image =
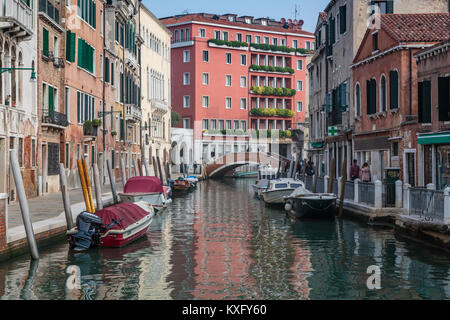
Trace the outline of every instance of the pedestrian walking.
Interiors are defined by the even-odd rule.
[[[350,176],[352,181],[357,180],[355,179],[359,178],[360,172],[360,168],[358,164],[356,158],[353,162],[353,166],[352,164],[350,171]]]
[[[370,182],[371,180],[371,174],[369,166],[367,162],[365,163],[364,163],[360,171],[360,179],[364,182]]]

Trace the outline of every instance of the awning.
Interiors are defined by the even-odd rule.
[[[324,142],[312,142],[311,145],[311,147],[316,148],[322,148],[324,144],[322,143]]]
[[[426,145],[429,144],[439,144],[450,143],[450,132],[445,132],[447,133],[437,133],[425,135],[420,135],[418,138],[418,144]]]

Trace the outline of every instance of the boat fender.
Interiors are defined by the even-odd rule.
[[[292,206],[290,202],[287,202],[285,205],[285,209],[288,213],[292,208]]]

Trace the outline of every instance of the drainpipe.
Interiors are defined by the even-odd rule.
[[[100,70],[103,72],[103,88],[102,97],[103,111],[102,115],[103,135],[103,159],[102,168],[103,166],[102,175],[102,179],[103,183],[105,183],[106,177],[106,169],[105,167],[107,154],[106,149],[105,132],[106,128],[105,119],[105,113],[106,109],[105,100],[105,87],[104,70]],[[106,56],[106,27],[105,29],[106,13],[105,6],[103,6],[103,22],[102,20],[103,28],[103,58],[104,60],[102,64],[105,70],[106,66],[105,67]],[[114,114],[111,114],[111,118],[112,116]]]
[[[412,50],[413,49],[409,48],[409,85],[409,115],[412,115]]]

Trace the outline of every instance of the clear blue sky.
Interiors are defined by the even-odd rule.
[[[220,14],[233,13],[240,15],[248,15],[256,18],[263,17],[269,17],[278,20],[283,17],[287,19],[290,18],[294,19],[295,15],[295,4],[299,10],[297,18],[304,20],[303,30],[314,32],[319,12],[324,10],[330,0],[280,0],[276,1],[270,0],[227,0],[223,1],[207,0],[171,0],[159,1],[143,0],[144,5],[148,8],[159,18],[180,14],[187,10],[190,13],[194,13],[203,12]]]

